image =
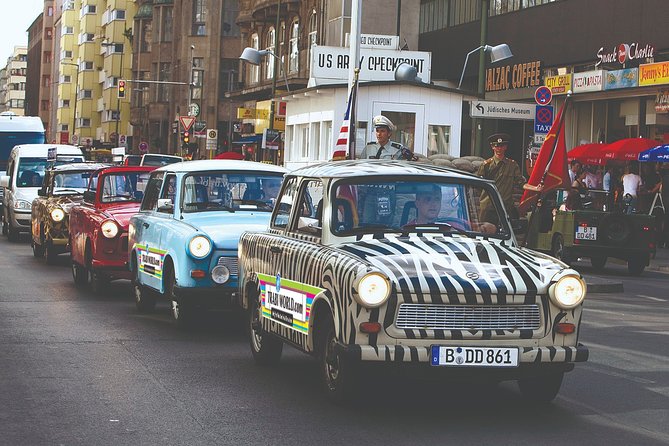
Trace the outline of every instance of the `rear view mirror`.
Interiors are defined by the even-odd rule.
[[[1,176],[0,177],[0,187],[8,188],[9,186],[9,176],[5,175]]]
[[[157,203],[157,210],[160,212],[172,212],[174,208],[173,204],[171,199],[167,198],[168,199],[159,199]]]

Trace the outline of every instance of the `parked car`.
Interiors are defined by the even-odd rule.
[[[131,279],[127,265],[128,247],[128,221],[138,210],[151,172],[155,167],[127,166],[114,166],[97,171],[90,181],[87,189],[83,195],[83,203],[70,210],[70,239],[72,271],[74,281],[77,286],[82,286],[89,282],[93,290],[98,292],[110,281],[116,279]]]
[[[54,262],[58,254],[69,252],[69,213],[71,208],[81,203],[90,178],[98,170],[106,167],[109,165],[97,163],[74,163],[56,166],[46,170],[42,187],[38,191],[38,197],[32,201],[31,216],[31,242],[34,256],[39,258],[44,257],[49,264]]]
[[[465,376],[488,380],[517,380],[523,396],[531,400],[550,401],[558,394],[564,374],[588,357],[588,349],[578,342],[586,284],[579,273],[547,255],[519,247],[493,182],[445,167],[399,161],[363,160],[334,162],[300,169],[286,176],[267,232],[243,232],[239,245],[239,289],[243,308],[248,309],[251,351],[257,363],[270,364],[279,361],[284,342],[319,358],[323,387],[330,398],[343,401],[355,392],[360,362],[382,362],[440,368],[450,377]],[[499,223],[479,220],[479,199],[484,190],[492,199]]]
[[[135,298],[138,311],[151,311],[156,303],[156,297],[163,296],[171,303],[172,316],[179,325],[188,325],[199,308],[228,307],[233,304],[237,287],[237,247],[240,234],[246,230],[265,231],[285,170],[281,167],[256,162],[207,160],[173,164],[158,169],[152,173],[140,211],[129,220],[129,262],[132,273]]]
[[[145,154],[141,156],[140,166],[154,166],[159,167],[175,163],[183,162],[184,160],[181,156],[161,154]]]
[[[589,258],[593,267],[600,270],[604,268],[608,258],[616,258],[627,261],[628,271],[631,275],[640,275],[649,264],[651,254],[656,249],[655,242],[656,216],[644,214],[626,214],[619,211],[604,210],[607,200],[596,196],[589,201],[587,206],[576,210],[560,210],[560,205],[557,201],[557,192],[553,191],[545,196],[542,205],[535,213],[530,222],[526,246],[550,254],[568,264],[582,257]]]
[[[4,215],[2,232],[7,235],[9,241],[17,241],[20,233],[30,232],[31,210],[32,201],[37,197],[37,191],[41,188],[45,169],[50,165],[66,164],[76,162],[84,162],[83,152],[77,147],[68,145],[48,144],[24,144],[15,146],[11,151],[8,160],[6,175],[0,177],[0,187],[4,187],[3,208]]]

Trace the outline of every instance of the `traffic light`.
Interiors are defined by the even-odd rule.
[[[126,81],[124,80],[118,80],[117,86],[118,98],[123,98],[125,97]]]
[[[190,132],[188,131],[184,131],[182,134],[182,144],[184,148],[187,148],[190,142]]]

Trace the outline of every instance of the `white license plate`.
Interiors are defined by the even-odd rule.
[[[578,226],[576,232],[576,239],[585,240],[597,240],[597,227],[582,226]]]
[[[436,366],[471,367],[518,367],[519,350],[515,348],[468,347],[458,347],[433,345],[431,349],[431,365]]]

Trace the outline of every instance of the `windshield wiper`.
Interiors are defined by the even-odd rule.
[[[432,222],[434,223],[429,223],[419,224],[417,223],[407,224],[403,226],[402,225],[403,235],[407,235],[411,232],[416,232],[420,233],[422,228],[429,230],[433,229],[442,230],[445,228],[449,230],[448,232],[454,232],[469,238],[472,236],[467,232],[448,223],[444,222]]]
[[[75,189],[71,189],[67,188],[68,189],[60,189],[56,191],[53,192],[53,195],[57,195],[61,193],[70,193],[74,192],[75,193],[81,194],[84,193],[80,191]]]

